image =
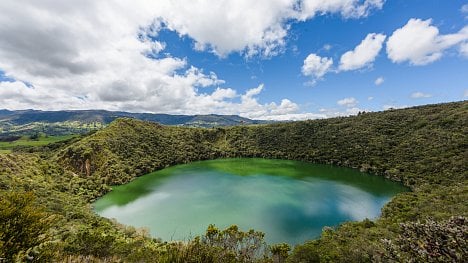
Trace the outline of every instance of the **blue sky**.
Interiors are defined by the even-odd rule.
[[[149,6],[140,0],[128,7],[113,1],[89,5],[64,4],[56,5],[40,1],[26,1],[15,4],[2,3],[3,7],[11,11],[0,14],[0,23],[7,26],[0,31],[3,36],[0,42],[0,108],[77,109],[100,108],[100,109],[191,114],[238,114],[246,117],[265,119],[302,119],[354,114],[360,111],[373,111],[433,103],[465,100],[468,96],[468,5],[467,1],[419,0],[380,0],[298,1],[288,0],[258,1],[256,5],[246,1],[207,1],[200,0],[189,3],[182,1],[165,1]],[[28,40],[38,45],[25,44]]]

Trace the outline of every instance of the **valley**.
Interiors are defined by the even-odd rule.
[[[2,234],[1,250],[4,258],[28,256],[66,260],[188,262],[251,262],[254,254],[268,262],[274,258],[289,262],[327,262],[405,261],[410,258],[425,257],[437,249],[450,249],[451,254],[433,254],[441,260],[459,260],[466,256],[466,246],[467,186],[466,151],[468,102],[458,102],[363,114],[352,117],[261,125],[208,128],[188,128],[169,126],[127,118],[115,120],[107,127],[89,135],[47,147],[33,148],[27,153],[0,154],[0,179]],[[319,238],[307,241],[294,247],[284,244],[266,245],[263,234],[257,231],[232,227],[222,230],[208,224],[206,233],[187,242],[165,242],[149,235],[147,230],[123,225],[95,214],[90,204],[111,190],[114,186],[125,184],[142,175],[168,167],[203,160],[240,157],[291,160],[353,168],[402,183],[412,191],[399,193],[382,208],[380,217],[376,219],[342,223],[335,227],[325,227]],[[19,222],[26,231],[20,242],[11,239],[12,228],[4,224],[25,213],[29,214],[28,221]],[[406,248],[421,243],[427,254],[416,254]],[[224,243],[229,236],[234,243]],[[437,241],[440,247],[429,246]],[[438,231],[424,231],[429,227]],[[34,238],[39,233],[43,239]]]

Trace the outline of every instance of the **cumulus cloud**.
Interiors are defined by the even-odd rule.
[[[211,98],[212,98],[217,101],[221,101],[225,99],[231,99],[236,97],[237,96],[237,92],[234,90],[230,88],[219,88],[219,87],[211,94]]]
[[[65,91],[57,90],[50,92],[44,89],[32,87],[27,84],[20,81],[7,81],[3,82],[0,82],[0,104],[2,108],[17,109],[28,109],[32,107],[40,109],[49,109],[50,104],[53,103],[53,106],[57,109],[79,109],[86,104],[81,97],[70,97]]]
[[[330,71],[331,67],[333,64],[333,60],[332,58],[322,57],[312,53],[307,56],[302,67],[302,71],[303,75],[312,77],[315,79],[319,79],[325,75],[326,73]]]
[[[343,71],[356,70],[365,67],[370,66],[377,56],[382,48],[383,43],[386,39],[386,35],[380,34],[372,33],[367,35],[365,39],[353,50],[347,52],[342,55],[340,61],[339,70]]]
[[[0,70],[16,81],[0,82],[0,105],[5,108],[16,109],[33,108],[54,110],[100,108],[110,110],[123,110],[189,114],[206,113],[239,114],[250,117],[267,118],[284,118],[281,116],[318,117],[301,113],[298,105],[287,99],[276,102],[259,103],[258,97],[264,86],[251,89],[241,95],[233,88],[226,88],[222,79],[212,72],[206,72],[190,64],[186,59],[164,54],[167,44],[158,40],[158,34],[163,30],[170,30],[194,40],[196,49],[212,52],[222,57],[236,51],[246,56],[272,56],[282,51],[291,22],[304,20],[314,16],[329,13],[341,14],[345,19],[366,16],[372,10],[381,8],[383,1],[336,0],[324,5],[323,1],[289,0],[251,0],[193,1],[174,0],[148,1],[141,0],[129,1],[105,0],[53,1],[19,0],[15,1],[0,1]]]
[[[337,101],[337,104],[341,106],[346,106],[344,107],[352,108],[356,106],[359,102],[353,97],[349,97]]]
[[[176,0],[172,1],[160,1],[157,14],[166,25],[167,29],[175,31],[181,35],[187,35],[195,41],[195,48],[199,50],[209,50],[220,56],[225,56],[232,52],[244,52],[248,56],[259,54],[266,56],[273,56],[284,46],[288,28],[286,20],[294,16],[293,9],[295,1],[275,0],[261,0],[253,2],[248,0],[224,1],[193,1]]]
[[[468,40],[468,26],[465,27],[458,32],[453,34],[440,35],[438,28],[432,25],[432,19],[424,20],[411,18],[405,26],[394,31],[387,41],[387,53],[389,58],[396,63],[401,63],[407,61],[414,65],[425,65],[434,62],[442,57],[444,51],[464,41]]]
[[[384,0],[336,0],[330,1],[308,0],[260,0],[254,1],[246,0],[196,1],[175,0],[167,1],[159,2],[158,9],[158,15],[164,23],[168,29],[175,31],[181,35],[187,35],[195,41],[195,48],[199,50],[209,50],[220,56],[225,56],[232,52],[240,52],[248,56],[258,55],[269,56],[275,55],[282,51],[289,28],[289,22],[293,20],[305,20],[321,14],[332,13],[337,13],[346,18],[355,18],[367,16],[371,10],[382,8]]]
[[[341,56],[338,68],[334,70],[334,72],[355,70],[371,66],[375,59],[379,53],[386,38],[386,36],[382,34],[370,33],[366,37],[354,50],[346,52]],[[314,84],[316,80],[322,78],[327,73],[333,70],[332,68],[334,59],[326,57],[321,57],[317,54],[311,53],[306,58],[302,67],[302,71],[303,75],[312,77],[312,84]]]
[[[385,79],[383,77],[379,77],[375,80],[374,84],[377,86],[379,86],[384,83]]]
[[[465,89],[464,92],[463,97],[466,98],[468,97],[468,89]]]
[[[428,98],[432,97],[432,95],[427,93],[419,92],[415,92],[411,94],[410,97],[414,99],[424,98]]]
[[[225,103],[223,107],[224,109],[228,108],[239,107],[240,112],[240,116],[256,119],[279,120],[285,119],[289,116],[299,115],[298,113],[299,107],[297,104],[287,99],[283,99],[279,105],[273,102],[268,104],[260,104],[256,96],[260,94],[264,88],[263,84],[256,87],[258,88],[253,88],[247,91],[241,96],[241,100],[240,105],[236,105],[231,103]],[[305,119],[308,116],[302,114]]]

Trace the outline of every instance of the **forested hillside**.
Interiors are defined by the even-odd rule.
[[[465,166],[468,126],[468,103],[463,102],[373,113],[367,113],[354,117],[254,126],[239,126],[211,129],[192,129],[164,126],[152,123],[128,119],[120,119],[112,123],[110,127],[88,137],[58,153],[58,159],[78,173],[96,176],[105,180],[109,184],[117,184],[126,182],[132,178],[166,166],[198,160],[228,157],[257,157],[291,159],[353,167],[400,181],[414,189],[432,183],[446,186],[467,178]]]
[[[108,191],[111,185],[126,183],[136,177],[167,166],[199,160],[229,157],[254,157],[290,159],[352,167],[399,181],[410,187],[413,191],[397,195],[383,210],[382,217],[374,222],[369,221],[346,223],[336,229],[325,229],[320,239],[296,247],[287,258],[291,262],[337,262],[406,261],[413,258],[416,262],[439,261],[463,261],[466,257],[468,183],[467,161],[468,157],[468,101],[365,114],[353,117],[264,125],[224,127],[211,129],[172,127],[131,119],[118,119],[104,129],[70,144],[41,150],[34,154],[2,155],[1,185],[2,193],[32,191],[43,211],[68,223],[63,225],[52,220],[48,235],[57,239],[56,246],[44,251],[55,251],[57,257],[90,257],[111,260],[132,260],[153,258],[160,261],[177,259],[181,262],[229,262],[221,253],[223,246],[205,242],[210,234],[187,244],[168,246],[116,225],[91,213],[87,204]],[[286,257],[287,246],[276,246],[268,252],[266,262],[282,262]],[[240,257],[239,251],[232,250],[232,262],[253,260]],[[51,198],[76,201],[53,204]],[[10,197],[7,202],[14,203],[16,196]],[[137,249],[138,242],[144,245]],[[73,204],[69,211],[67,204]]]

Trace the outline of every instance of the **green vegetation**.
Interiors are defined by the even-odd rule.
[[[25,136],[19,137],[15,140],[11,141],[0,141],[0,153],[10,153],[15,150],[20,151],[18,150],[23,150],[27,148],[32,147],[44,146],[52,143],[56,143],[62,141],[66,141],[71,139],[77,136],[77,135],[50,136],[42,134],[37,134],[37,133],[30,136]]]
[[[39,214],[43,211],[54,218],[44,242],[39,245],[24,243],[18,246],[16,255],[39,256],[46,254],[62,260],[76,261],[85,260],[184,262],[218,262],[225,250],[224,244],[203,241],[210,237],[210,228],[206,235],[185,243],[162,243],[148,237],[144,231],[118,225],[91,212],[89,203],[110,190],[110,186],[125,183],[140,175],[172,165],[194,161],[227,157],[254,157],[287,159],[332,164],[356,168],[399,181],[410,187],[414,191],[397,195],[382,211],[382,217],[376,221],[348,222],[335,229],[326,228],[320,238],[295,247],[287,257],[289,248],[277,245],[267,249],[259,261],[270,262],[366,262],[377,261],[451,262],[467,258],[466,246],[447,246],[448,252],[433,253],[432,244],[438,240],[466,240],[466,226],[468,191],[466,162],[468,145],[468,101],[373,113],[367,113],[354,117],[277,124],[206,129],[171,127],[130,119],[117,119],[106,128],[84,138],[53,148],[52,152],[42,149],[40,153],[0,155],[0,186],[2,198],[10,191],[24,196],[33,191]],[[240,250],[234,249],[231,261],[252,261],[243,258]],[[414,257],[415,244],[422,244],[421,257]],[[246,239],[241,239],[237,246],[248,245]]]
[[[403,232],[393,243],[391,240],[384,240],[388,245],[387,249],[388,253],[386,258],[399,262],[463,262],[466,258],[468,246],[468,224],[465,217],[453,217],[448,220],[437,222],[432,220],[428,220],[422,223],[418,222],[413,222],[402,224]]]
[[[0,218],[2,222],[0,226],[1,239],[0,244],[0,257],[11,259],[20,252],[24,248],[28,248],[40,245],[46,238],[45,233],[49,230],[51,219],[48,214],[44,212],[42,207],[36,208],[34,202],[34,195],[30,192],[23,194],[13,192],[5,194],[0,202]]]

